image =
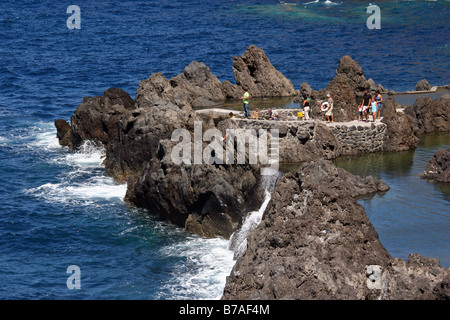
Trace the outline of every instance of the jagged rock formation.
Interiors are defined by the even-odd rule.
[[[433,180],[439,182],[446,182],[446,183],[450,182],[450,148],[446,148],[448,149],[443,149],[436,151],[434,155],[430,160],[425,169],[423,175],[422,173],[422,178]]]
[[[194,107],[210,107],[215,105],[219,102],[229,99],[239,99],[242,94],[241,89],[227,81],[221,82],[210,70],[203,62],[194,61],[187,65],[182,73],[168,80],[160,73],[155,73],[151,75],[149,79],[141,81],[137,90],[137,94],[136,99],[141,101],[141,105],[151,105],[155,103],[159,100],[180,102],[178,101],[183,101],[190,104]]]
[[[129,183],[126,199],[129,203],[146,208],[189,230],[203,235],[228,237],[238,227],[244,212],[258,208],[262,200],[258,197],[259,167],[251,165],[206,164],[186,165],[174,164],[170,156],[176,141],[170,140],[175,130],[184,129],[193,134],[195,121],[202,123],[202,133],[209,129],[222,128],[233,126],[227,119],[215,119],[197,115],[193,107],[213,104],[224,99],[238,99],[242,93],[239,87],[226,81],[220,82],[205,64],[192,61],[182,73],[168,80],[159,72],[140,82],[133,100],[127,92],[117,88],[110,88],[101,96],[84,98],[69,122],[61,119],[54,121],[60,143],[72,149],[78,149],[87,139],[105,146],[106,156],[104,161],[106,173],[118,181]],[[417,129],[415,133],[448,130],[448,98],[440,101],[418,101],[406,115],[397,113],[394,106],[388,102],[383,111],[388,134],[383,149],[391,151],[413,148],[418,141],[411,128]],[[342,155],[342,146],[329,128],[321,124],[294,126],[279,125],[281,161],[290,162],[308,161],[322,158],[331,159]],[[263,51],[251,45],[242,56],[233,58],[233,68],[238,85],[247,85],[253,96],[275,96],[301,94],[294,90],[290,81],[274,68]],[[349,117],[354,107],[356,92],[365,87],[364,77],[358,64],[347,56],[341,59],[337,71],[337,75],[324,90],[312,93],[319,97],[327,91],[336,94],[335,101],[336,120]],[[302,86],[302,94],[311,94],[311,89],[305,82]],[[444,113],[435,109],[445,109]],[[202,142],[203,150],[207,142]]]
[[[140,83],[134,102],[122,89],[108,89],[103,96],[93,97],[85,97],[72,116],[70,126],[66,121],[59,119],[55,122],[60,143],[75,149],[88,139],[104,146],[106,151],[106,156],[104,161],[106,173],[121,182],[127,182],[128,186],[125,200],[129,203],[146,209],[189,231],[210,237],[219,236],[227,238],[235,231],[246,211],[258,208],[263,200],[259,196],[259,165],[211,165],[205,162],[195,165],[173,164],[171,150],[178,141],[171,141],[172,135],[176,130],[184,129],[193,134],[195,121],[202,124],[201,140],[205,130],[215,128],[215,122],[202,121],[195,113],[190,103],[193,95],[172,87],[160,74],[153,74],[149,81],[145,80]],[[183,82],[184,77],[180,77],[177,81]],[[207,143],[202,142],[202,151]]]
[[[403,151],[413,149],[416,147],[419,141],[414,132],[410,118],[403,113],[397,112],[395,100],[392,98],[388,98],[383,103],[382,115],[383,119],[382,122],[387,125],[387,133],[383,145],[383,150],[388,152],[393,151]]]
[[[311,95],[314,100],[312,111],[312,115],[316,118],[324,118],[324,113],[320,111],[320,107],[321,103],[327,100],[326,94],[330,94],[334,101],[334,110],[333,108],[334,121],[349,121],[357,119],[357,105],[360,101],[364,93],[364,90],[370,90],[383,92],[387,91],[380,85],[376,85],[372,79],[366,80],[364,73],[359,63],[352,59],[349,55],[345,55],[340,60],[336,72],[336,77],[330,81],[326,88],[311,92]]]
[[[423,134],[434,132],[446,132],[450,131],[450,100],[444,97],[439,100],[425,97],[418,97],[412,106],[408,106],[403,110],[409,117],[411,121],[415,134],[419,136]]]
[[[233,68],[236,84],[244,88],[249,92],[251,97],[270,97],[293,96],[297,93],[289,79],[288,79],[272,65],[267,56],[263,50],[254,45],[250,45],[247,49],[240,57],[236,56],[233,57]]]
[[[336,72],[337,76],[341,75],[345,77],[350,87],[355,93],[358,96],[362,96],[365,89],[370,90],[370,85],[366,79],[363,70],[359,64],[359,63],[352,59],[349,55],[344,55],[340,60]]]
[[[323,299],[330,300],[359,299],[436,299],[449,298],[450,292],[449,288],[450,268],[443,269],[437,260],[412,254],[408,262],[390,256],[379,240],[377,233],[364,211],[363,207],[356,202],[356,197],[370,193],[388,191],[388,186],[382,181],[367,177],[363,179],[353,175],[325,160],[320,160],[305,164],[300,170],[285,175],[276,186],[261,223],[248,237],[246,251],[237,261],[226,283],[222,299]]]
[[[314,118],[325,119],[325,113],[320,111],[320,106],[322,102],[327,101],[327,94],[330,94],[334,102],[333,113],[335,122],[356,120],[357,112],[357,104],[355,90],[349,85],[348,78],[342,74],[338,74],[327,86],[325,89],[318,90],[314,93],[313,114]]]

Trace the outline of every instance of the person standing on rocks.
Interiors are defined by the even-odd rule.
[[[325,114],[327,118],[327,122],[333,122],[333,111],[332,113],[333,107],[333,99],[332,99],[330,94],[327,94],[328,101],[328,108]]]
[[[372,99],[371,106],[371,111],[373,118],[373,122],[376,122],[377,110],[377,106],[376,97],[375,95]]]
[[[249,99],[250,97],[248,91],[247,91],[243,88],[242,87],[243,95],[241,98],[243,101],[244,116],[245,118],[249,118],[251,115],[249,107]]]
[[[366,120],[364,121],[368,122],[369,120],[369,110],[371,103],[371,96],[368,92],[368,90],[365,90],[364,92],[362,104],[362,111],[364,116]]]
[[[308,97],[303,103],[303,108],[304,112],[305,120],[309,120],[310,119],[309,115],[311,102],[311,98]]]
[[[381,114],[382,104],[383,100],[379,90],[377,90],[375,95],[375,99],[377,104],[377,119],[380,119]]]

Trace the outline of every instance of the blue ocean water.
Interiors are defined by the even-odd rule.
[[[360,1],[277,1],[187,0],[155,1],[75,1],[69,4],[50,1],[0,1],[0,263],[0,299],[215,299],[220,298],[226,276],[234,264],[227,240],[196,237],[163,222],[144,211],[126,206],[122,200],[127,186],[117,184],[105,175],[101,164],[103,151],[87,144],[76,154],[58,145],[53,120],[60,118],[68,120],[84,96],[100,95],[109,87],[120,87],[134,96],[139,82],[160,71],[168,78],[177,75],[193,60],[205,62],[219,79],[234,82],[232,71],[232,56],[242,54],[251,43],[264,49],[274,66],[290,79],[297,89],[304,80],[315,89],[323,88],[334,76],[339,58],[348,53],[361,64],[367,77],[389,89],[400,91],[413,89],[418,81],[425,78],[433,85],[446,85],[450,79],[448,1],[380,1],[381,17],[381,29],[369,30],[366,25],[368,2]],[[438,253],[429,242],[430,233],[419,240],[421,253],[437,256],[449,267],[448,248],[444,244]],[[68,290],[66,268],[75,264],[81,269],[81,290]],[[66,22],[70,15],[65,11],[72,3],[81,9],[81,29],[69,29]],[[395,253],[404,259],[414,248],[405,240]],[[445,214],[434,223],[449,226],[449,217]],[[449,243],[444,229],[441,243]],[[415,205],[398,210],[415,210]],[[431,157],[431,148],[423,157]]]

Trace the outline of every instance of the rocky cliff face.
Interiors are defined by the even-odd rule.
[[[127,182],[128,186],[125,200],[129,203],[146,209],[189,231],[211,237],[220,236],[227,238],[235,231],[246,211],[258,208],[263,200],[259,196],[259,166],[255,165],[212,165],[202,162],[196,165],[174,164],[170,152],[179,141],[172,141],[172,134],[177,130],[186,130],[190,135],[194,135],[194,125],[196,121],[201,124],[200,141],[205,130],[222,126],[210,121],[204,121],[196,115],[191,103],[195,103],[200,98],[208,100],[215,98],[224,99],[223,86],[202,64],[191,63],[182,74],[168,81],[159,73],[153,74],[149,79],[141,81],[134,101],[127,93],[120,89],[108,89],[103,96],[85,98],[75,111],[70,124],[58,118],[55,122],[60,143],[76,150],[85,140],[93,141],[105,147],[106,157],[104,161],[106,173],[121,182]],[[201,141],[201,153],[208,143]]]
[[[364,211],[363,207],[356,202],[356,198],[364,194],[388,191],[388,186],[382,181],[368,177],[362,179],[336,167],[325,159],[305,164],[299,171],[287,174],[278,182],[260,225],[249,235],[247,250],[237,261],[226,283],[223,299],[398,299],[425,299],[448,298],[450,293],[449,289],[450,269],[443,269],[436,260],[424,258],[418,255],[412,255],[408,262],[390,256],[379,240],[377,233]]]
[[[406,107],[404,111],[409,117],[416,135],[420,135],[433,132],[446,132],[450,131],[450,99],[444,97],[439,100],[425,97],[421,97],[415,100],[413,105]]]
[[[383,150],[388,152],[395,151],[403,151],[413,149],[417,146],[419,140],[414,132],[412,123],[410,117],[403,113],[397,112],[395,100],[392,98],[388,98],[383,103],[382,115],[383,119],[382,122],[386,124],[387,128],[387,133],[383,145]]]

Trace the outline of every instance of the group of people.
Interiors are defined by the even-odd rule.
[[[369,94],[368,90],[365,90],[361,104],[358,105],[358,121],[362,121],[369,122],[369,115],[372,114],[373,122],[375,122],[377,118],[380,119],[381,112],[383,99],[379,91],[376,91],[373,97]]]
[[[369,122],[369,115],[372,115],[373,121],[374,122],[378,119],[380,119],[383,99],[380,91],[376,91],[376,92],[373,96],[369,94],[368,90],[365,90],[362,101],[358,106],[358,121],[362,121]],[[327,122],[334,122],[333,112],[334,100],[328,92],[327,97],[327,101],[323,103],[324,109]],[[243,92],[243,97],[242,95],[244,114],[245,118],[250,118],[251,116],[249,105],[249,99],[250,97],[248,91],[242,88]],[[309,97],[304,100],[302,107],[303,109],[303,114],[306,120],[310,119],[310,112],[312,103]],[[272,112],[270,109],[269,115],[272,120],[278,119],[278,113]]]

